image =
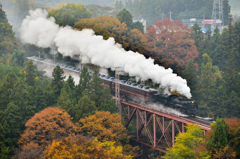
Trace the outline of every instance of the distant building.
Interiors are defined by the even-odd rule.
[[[147,29],[147,24],[146,20],[142,19],[140,20],[133,20],[133,23],[137,22],[141,22],[143,26],[143,30],[145,34]]]
[[[196,23],[201,27],[203,32],[205,33],[209,27],[210,27],[213,32],[214,28],[211,28],[215,21],[214,19],[203,19],[205,20],[201,19],[192,18],[190,19],[182,19],[182,23],[185,25],[186,25],[190,28],[192,26]],[[216,26],[218,26],[220,30],[220,33],[222,29],[221,24],[222,26],[222,21],[218,19],[216,19]]]
[[[181,20],[183,24],[189,27],[189,28],[195,24],[195,23],[199,23],[197,24],[202,27],[202,21],[204,20],[201,19],[192,18],[188,19],[183,19]]]

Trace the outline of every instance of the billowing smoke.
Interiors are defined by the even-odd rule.
[[[158,65],[154,64],[154,60],[150,58],[146,59],[142,54],[136,53],[132,51],[125,51],[120,44],[117,44],[113,38],[109,38],[108,40],[104,40],[102,36],[95,35],[93,30],[87,29],[80,31],[75,30],[70,27],[60,27],[56,24],[53,17],[47,18],[48,14],[47,11],[39,9],[34,11],[30,11],[30,15],[25,18],[20,29],[20,33],[21,39],[23,43],[28,43],[36,45],[45,48],[49,47],[53,49],[56,48],[58,52],[64,56],[68,56],[72,57],[75,55],[80,55],[82,62],[88,63],[89,62],[95,65],[106,68],[114,68],[118,67],[125,72],[129,73],[130,76],[135,76],[139,77],[143,80],[152,79],[156,83],[160,83],[162,87],[166,88],[166,90],[170,89],[184,95],[189,98],[191,98],[190,88],[187,85],[187,81],[173,73],[173,70],[169,68],[167,69]]]

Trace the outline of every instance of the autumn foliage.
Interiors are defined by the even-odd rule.
[[[192,59],[194,62],[194,59],[198,57],[198,53],[197,48],[196,48],[194,39],[191,36],[191,30],[186,26],[184,26],[182,22],[178,20],[172,21],[168,19],[163,19],[163,21],[156,21],[153,26],[149,27],[148,26],[147,34],[148,44],[151,49],[156,53],[158,58],[165,67],[169,66],[174,67],[172,68],[177,67],[183,70],[186,66],[189,60]]]
[[[95,137],[97,137],[98,140],[102,142],[109,141],[115,142],[115,145],[120,146],[118,145],[123,145],[123,150],[125,154],[129,154],[133,156],[138,156],[138,152],[139,148],[137,147],[132,147],[129,143],[129,137],[126,132],[126,128],[124,126],[121,121],[121,117],[118,113],[112,114],[107,111],[108,112],[102,111],[96,111],[94,115],[92,115],[80,120],[78,125],[80,126],[80,133],[84,135],[84,136],[91,135]]]
[[[40,146],[44,146],[50,143],[55,139],[56,139],[67,136],[70,134],[74,134],[77,132],[78,128],[72,122],[69,114],[65,111],[59,108],[55,107],[49,107],[44,109],[44,110],[40,112],[35,114],[32,118],[27,121],[25,125],[26,129],[22,135],[18,142],[20,146],[21,145],[26,145],[31,142],[38,144]]]
[[[80,119],[79,123],[80,127],[80,132],[84,135],[92,135],[97,137],[99,141],[113,141],[117,143],[121,142],[122,141],[127,141],[130,139],[129,138],[125,132],[126,132],[126,129],[121,122],[121,116],[118,114],[110,114],[110,112],[106,112],[102,111],[103,112],[97,111],[96,112],[96,113],[83,119]]]
[[[147,54],[146,48],[147,44],[147,40],[143,33],[137,29],[129,29],[125,23],[121,23],[117,18],[115,18],[108,16],[100,16],[100,17],[84,19],[80,19],[79,21],[75,23],[74,28],[81,30],[85,28],[92,29],[94,30],[96,35],[102,35],[104,39],[108,39],[109,37],[113,37],[117,43],[121,44],[124,49],[128,51],[129,50],[136,51],[143,54]]]
[[[75,159],[94,159],[92,158],[99,159],[104,159],[108,158],[117,159],[123,159],[132,158],[132,156],[124,156],[122,152],[122,146],[114,146],[114,142],[111,141],[99,142],[95,139],[87,138],[80,135],[76,135],[78,136],[72,136],[59,140],[61,141],[54,140],[52,144],[45,149],[45,159],[64,159],[68,158]]]

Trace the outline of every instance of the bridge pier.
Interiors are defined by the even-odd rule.
[[[208,125],[186,118],[180,117],[176,115],[163,112],[148,108],[142,105],[135,103],[122,101],[120,106],[122,111],[121,112],[123,124],[124,122],[127,129],[129,128],[129,124],[134,125],[136,124],[136,126],[130,128],[132,132],[133,130],[135,135],[131,137],[131,140],[138,142],[138,143],[149,147],[162,152],[166,154],[166,147],[170,148],[174,145],[175,141],[175,136],[181,132],[185,132],[185,126],[190,123],[194,124],[198,124],[202,129],[206,131],[210,129],[210,125]]]

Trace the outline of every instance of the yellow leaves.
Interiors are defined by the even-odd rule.
[[[102,112],[96,111],[96,113],[83,119],[80,119],[78,126],[79,124],[80,126],[80,132],[84,134],[85,135],[91,134],[99,139],[99,141],[116,141],[119,145],[120,140],[129,140],[129,137],[127,136],[125,127],[123,126],[121,122],[121,118],[119,114],[110,114],[110,112]]]
[[[72,136],[62,139],[59,141],[54,140],[52,144],[45,149],[45,159],[64,159],[68,158],[75,159],[75,158],[88,159],[96,158],[103,159],[120,159],[129,158],[129,159],[133,156],[124,156],[122,153],[122,147],[120,146],[115,147],[113,142],[109,141],[103,142],[99,142],[95,139],[87,138],[80,135],[76,135],[78,136]]]
[[[199,126],[190,124],[186,127],[187,131],[187,132],[178,134],[175,141],[176,141],[175,145],[170,149],[167,150],[167,153],[165,157],[163,158],[171,158],[172,156],[176,157],[180,159],[189,158],[195,158],[194,153],[194,145],[197,143],[201,143],[204,141],[203,138],[203,132]]]

